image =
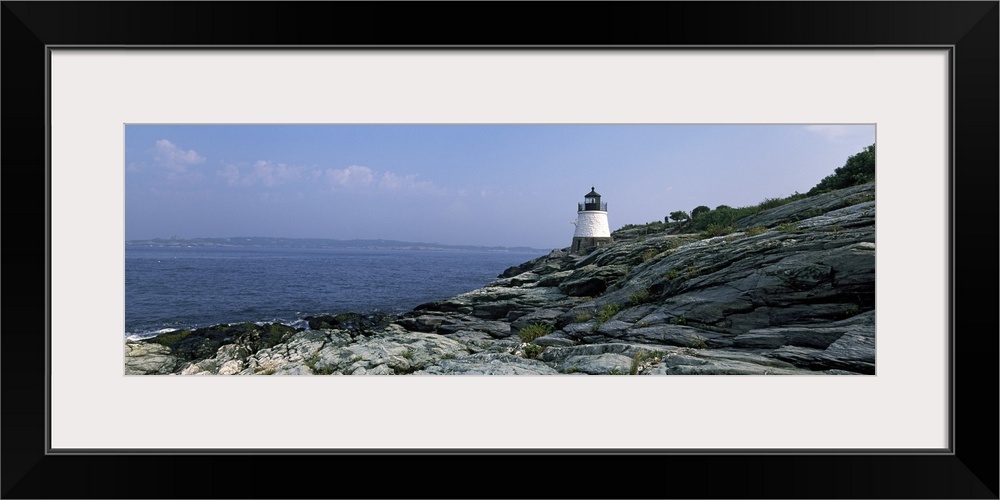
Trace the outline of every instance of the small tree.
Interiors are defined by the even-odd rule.
[[[701,214],[709,212],[711,209],[707,206],[702,205],[693,209],[691,213],[691,217],[693,218],[697,218]]]
[[[690,219],[689,215],[684,211],[675,211],[670,213],[669,218],[676,222],[685,221]]]

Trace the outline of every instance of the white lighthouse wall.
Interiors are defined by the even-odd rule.
[[[574,237],[584,237],[588,238],[597,237],[610,237],[610,232],[607,215],[607,211],[579,211],[576,226]]]

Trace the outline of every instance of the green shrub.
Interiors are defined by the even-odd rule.
[[[790,222],[786,222],[779,225],[777,229],[782,232],[794,232],[798,230],[798,225],[794,223]]]
[[[637,305],[651,302],[655,300],[655,296],[647,289],[644,289],[631,294],[630,296],[630,300],[633,305]]]
[[[848,318],[856,315],[861,312],[859,307],[855,304],[851,304],[845,308],[842,314],[843,318]]]
[[[671,319],[670,322],[677,325],[686,325],[686,319],[685,314],[682,313],[682,314]]]
[[[766,227],[759,225],[746,229],[745,232],[746,236],[754,236],[759,235],[766,232]]]
[[[313,370],[314,375],[330,375],[334,373],[334,368],[331,366],[325,366],[325,367]]]
[[[669,269],[664,275],[664,279],[667,280],[671,280],[676,278],[680,275],[676,269]]]
[[[737,208],[721,205],[714,210],[702,214],[690,224],[689,232],[707,231],[711,226],[716,226],[716,228],[726,228],[733,225],[739,219],[755,214],[757,210],[757,206]]]
[[[643,252],[642,257],[642,261],[645,262],[650,260],[654,258],[658,255],[659,252],[655,249],[648,249]]]
[[[786,204],[788,202],[787,199],[779,198],[767,198],[762,201],[756,207],[760,212]]]
[[[317,353],[315,354],[314,354],[307,360],[304,363],[310,370],[315,371],[315,366],[319,359],[318,353]]]
[[[553,326],[539,323],[535,323],[519,330],[518,336],[522,342],[529,343],[553,331]]]
[[[629,372],[630,375],[635,375],[644,369],[644,365],[647,364],[653,365],[658,364],[663,355],[663,353],[659,351],[639,351],[633,356]]]
[[[834,173],[824,178],[815,186],[806,193],[811,196],[829,191],[866,183],[875,180],[876,154],[875,144],[871,144],[862,151],[849,157],[843,166],[835,169]]]
[[[527,345],[524,349],[525,357],[532,359],[536,359],[545,349],[545,347],[532,343]]]
[[[700,336],[694,336],[689,343],[689,347],[697,349],[702,349],[707,347],[707,342],[705,338]]]
[[[593,313],[589,312],[580,312],[575,315],[574,319],[574,323],[582,323],[588,321],[594,317]]]
[[[727,235],[736,231],[736,229],[732,224],[725,225],[715,224],[711,224],[703,231],[702,235],[707,238],[719,236]]]
[[[677,222],[689,220],[690,216],[686,212],[682,211],[674,211],[669,215],[669,219]]]
[[[621,306],[617,304],[606,304],[602,309],[598,317],[597,322],[598,327],[612,318],[621,310]]]
[[[319,360],[318,352],[317,354],[313,354],[309,359],[305,361],[305,365],[316,375],[329,375],[334,372],[334,368],[331,366],[326,366],[321,368],[317,368],[316,365]]]

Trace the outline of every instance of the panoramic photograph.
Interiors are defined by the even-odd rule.
[[[876,375],[875,265],[876,129],[875,124],[687,125],[673,124],[239,125],[127,124],[124,128],[124,374],[130,375]]]

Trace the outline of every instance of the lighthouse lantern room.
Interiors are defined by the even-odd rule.
[[[572,243],[571,252],[581,254],[595,247],[613,243],[610,232],[607,216],[607,203],[601,201],[601,196],[593,188],[584,198],[584,202],[578,204],[578,211],[577,218],[574,223],[576,227]]]

